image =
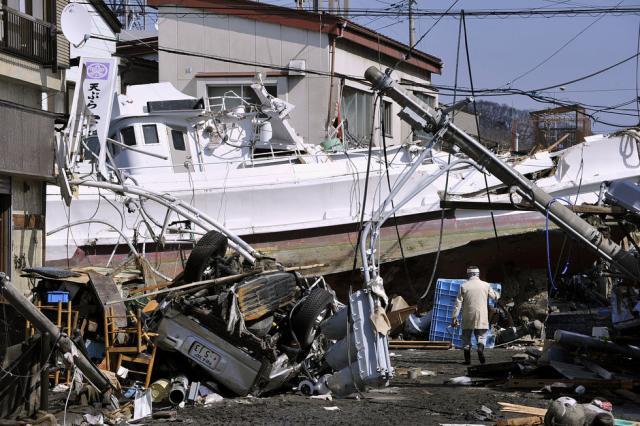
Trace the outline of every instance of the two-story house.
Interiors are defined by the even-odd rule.
[[[53,177],[54,157],[54,121],[65,108],[64,76],[69,64],[69,45],[60,32],[60,14],[68,0],[3,0],[0,9],[0,129],[0,235],[0,270],[8,274],[16,286],[26,290],[29,282],[19,277],[22,268],[42,265],[44,249],[45,182]]]
[[[215,97],[231,91],[250,100],[253,95],[250,86],[257,72],[262,72],[268,90],[296,106],[291,115],[294,128],[309,143],[319,143],[329,135],[330,126],[339,118],[347,123],[349,135],[365,144],[379,129],[380,113],[384,119],[387,144],[398,144],[412,137],[411,129],[398,118],[399,106],[384,98],[381,108],[373,108],[374,97],[369,88],[361,82],[366,69],[372,65],[383,68],[395,66],[394,77],[428,103],[437,103],[437,93],[431,86],[431,73],[441,73],[442,63],[440,59],[417,50],[410,50],[409,46],[338,16],[293,9],[245,0],[149,0],[149,4],[158,8],[159,81],[168,81],[185,93],[199,97]]]

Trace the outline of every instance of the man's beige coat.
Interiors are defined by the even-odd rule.
[[[489,329],[487,302],[489,297],[497,301],[498,296],[488,283],[483,281],[476,277],[473,277],[462,284],[457,297],[454,309],[453,318],[457,318],[462,308],[462,329]]]

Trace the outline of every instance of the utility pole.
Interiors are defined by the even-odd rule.
[[[414,36],[415,30],[413,12],[413,5],[416,0],[408,0],[408,6],[409,28],[409,45],[410,47],[414,47]]]

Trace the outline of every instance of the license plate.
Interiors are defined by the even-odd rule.
[[[216,366],[220,358],[220,356],[212,350],[203,345],[198,342],[194,342],[191,347],[189,351],[189,356],[207,366],[213,368]]]

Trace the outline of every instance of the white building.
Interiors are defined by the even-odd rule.
[[[366,69],[372,65],[384,68],[393,66],[409,52],[408,46],[338,16],[308,12],[244,0],[150,0],[148,4],[158,8],[159,48],[159,81],[168,81],[187,94],[199,97],[219,96],[231,90],[246,98],[253,96],[249,87],[257,71],[262,73],[271,93],[297,106],[291,114],[293,125],[307,143],[318,143],[331,134],[330,125],[336,122],[335,117],[347,120],[349,133],[356,139],[365,142],[370,139],[373,123],[377,123],[374,130],[379,131],[379,109],[373,110],[374,97],[369,88],[361,82]],[[442,60],[414,49],[409,59],[401,62],[395,69],[394,76],[428,103],[437,103],[437,94],[430,85],[432,73],[441,73]],[[396,116],[399,106],[384,98],[383,111],[388,144],[397,144],[411,137],[411,129]]]

